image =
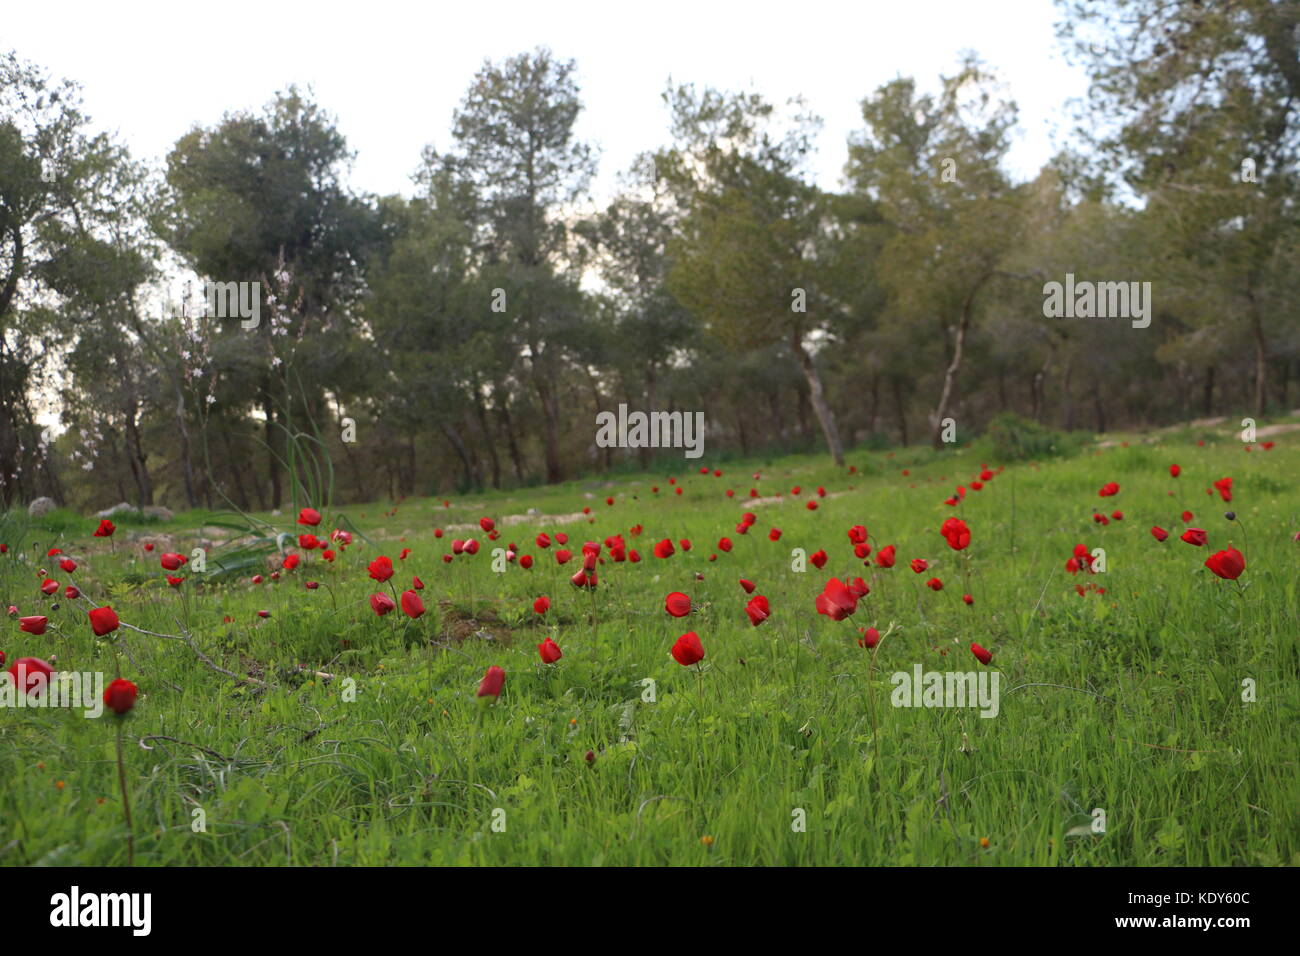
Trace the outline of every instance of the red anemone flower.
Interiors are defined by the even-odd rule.
[[[1204,563],[1218,577],[1228,580],[1236,580],[1245,569],[1245,560],[1243,555],[1233,547],[1212,554]]]
[[[681,635],[671,648],[671,654],[676,661],[683,666],[689,666],[704,659],[705,653],[698,635],[692,631]]]
[[[667,613],[674,617],[683,617],[690,613],[691,607],[691,602],[689,597],[685,594],[681,592],[673,592],[668,594],[665,600],[665,609]]]

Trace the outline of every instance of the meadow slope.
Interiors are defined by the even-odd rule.
[[[354,541],[329,561],[282,538],[302,563],[271,578],[282,558],[238,566],[231,517],[189,512],[163,524],[121,523],[111,539],[91,537],[97,520],[58,512],[39,522],[9,514],[0,525],[0,595],[22,615],[48,616],[45,635],[25,634],[11,613],[0,641],[7,658],[53,658],[56,670],[117,672],[139,685],[139,701],[122,723],[137,865],[557,864],[780,865],[1293,865],[1300,863],[1299,776],[1300,442],[1288,434],[1249,452],[1223,428],[1172,432],[1057,459],[1000,463],[987,450],[850,452],[851,474],[814,457],[686,462],[656,472],[535,489],[328,509],[317,528],[295,525],[296,511],[257,517],[292,535],[351,527]],[[0,863],[122,865],[128,856],[114,748],[118,718],[50,708],[4,708],[0,722]],[[976,709],[892,707],[892,673],[995,670],[1002,676],[998,715],[984,719]],[[816,598],[833,575],[871,588],[843,621],[817,613]],[[200,538],[212,544],[204,574],[184,566],[180,588],[168,587],[158,556],[191,552]],[[93,638],[86,610],[102,604],[153,636],[122,627],[115,642]],[[373,612],[371,594],[399,597],[419,576],[424,615]],[[1244,553],[1247,568],[1236,582],[1212,575],[1204,560],[1229,545]],[[601,544],[595,590],[573,587],[585,540]],[[1077,545],[1105,550],[1106,572],[1072,574],[1065,566]],[[698,633],[706,656],[698,666],[679,666],[669,649],[685,631]],[[742,577],[768,599],[772,616],[751,626]],[[938,531],[951,516],[970,527],[970,546],[956,552]],[[499,700],[475,697],[486,668],[507,673]],[[85,592],[80,600],[39,593],[44,576]],[[397,568],[391,582],[372,581],[366,566],[385,554]],[[550,636],[564,653],[556,665],[542,664],[536,646]],[[454,540],[473,537],[479,553],[444,562]],[[863,562],[847,533],[865,525],[872,552]],[[689,616],[664,612],[670,591],[690,596]],[[608,539],[617,534],[641,560],[615,561]],[[493,571],[493,549],[518,544],[516,559]],[[1187,526],[1206,529],[1207,548],[1179,540]],[[858,643],[867,626],[884,636],[872,652]],[[874,560],[885,545],[897,548],[892,569]],[[987,668],[971,654],[972,641],[993,653]],[[1210,483],[1233,477],[1230,504]],[[501,536],[489,541],[478,522],[490,517]],[[676,542],[671,558],[653,555],[663,538]],[[65,574],[53,546],[78,564]],[[569,537],[539,548],[538,533]]]

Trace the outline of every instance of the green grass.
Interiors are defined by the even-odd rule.
[[[1300,862],[1299,802],[1300,548],[1300,440],[1284,434],[1273,451],[1247,454],[1226,434],[1200,448],[1190,436],[1007,468],[955,511],[942,500],[980,469],[977,451],[852,452],[852,477],[815,457],[725,463],[723,478],[703,477],[690,461],[674,474],[687,492],[673,496],[665,475],[639,475],[481,496],[346,508],[362,537],[330,568],[317,558],[276,582],[201,585],[193,573],[178,595],[130,535],[167,535],[188,554],[205,514],[119,531],[113,544],[89,536],[97,521],[2,524],[11,552],[0,560],[0,595],[26,613],[48,613],[61,631],[34,638],[7,621],[0,646],[10,658],[57,655],[59,668],[113,672],[115,656],[142,696],[124,726],[138,865],[548,864],[1295,865]],[[114,758],[115,720],[59,710],[0,710],[0,863],[122,865],[128,858]],[[999,714],[890,707],[893,671],[978,670],[969,643],[990,648],[1003,683]],[[223,667],[276,685],[241,684],[206,667],[184,643],[124,631],[118,647],[93,641],[81,602],[41,600],[35,568],[59,571],[43,552],[54,543],[78,559],[77,584],[132,625],[174,635],[187,618],[199,649]],[[560,529],[572,548],[621,532],[643,561],[602,565],[594,597],[567,583],[580,558],[560,569],[533,537]],[[544,517],[506,528],[475,557],[442,563],[454,533],[435,541],[432,528],[539,509],[554,516],[586,507],[595,520],[555,526]],[[418,573],[429,612],[416,622],[371,613],[366,563],[381,552],[395,558],[398,592]],[[873,589],[851,619],[837,623],[815,613],[813,600],[829,577],[864,574]],[[1078,595],[1064,565],[1076,542],[1106,549],[1105,594]],[[853,555],[845,530],[856,522],[899,551],[896,568],[868,571]],[[1201,566],[1210,551],[1233,544],[1247,555],[1244,592]],[[762,508],[749,535],[734,533],[751,485],[768,495],[800,483],[805,493]],[[969,578],[936,529],[955,512],[972,526]],[[677,666],[668,649],[684,630],[698,631],[708,654],[701,669]],[[751,578],[771,601],[772,619],[749,626],[738,577]],[[446,626],[470,616],[499,638],[434,646]],[[539,563],[493,574],[491,548],[514,540]],[[500,701],[484,708],[474,694],[490,664],[509,674]],[[1210,550],[1179,542],[1184,507],[1210,535]],[[666,616],[662,599],[673,589],[688,592],[697,608],[682,621]],[[791,548],[830,553],[824,570],[792,571]],[[650,551],[661,537],[691,538],[693,550],[659,561]],[[550,634],[565,652],[555,668],[541,666],[534,646]],[[868,624],[887,632],[874,661],[855,641]],[[1232,506],[1204,494],[1210,480],[1235,476]],[[1096,807],[1105,810],[1105,833],[1080,833]],[[803,506],[819,484],[831,494],[814,513]],[[555,603],[543,622],[530,609],[540,593]],[[1126,516],[1102,528],[1090,518],[1100,508]],[[297,672],[297,664],[336,675],[328,682]],[[1175,532],[1161,545],[1147,531],[1153,523]],[[1244,678],[1255,680],[1257,702],[1242,702]],[[933,570],[916,576],[906,564],[919,555]],[[1104,482],[1120,482],[1118,497],[1097,498]],[[736,547],[709,561],[722,534]],[[938,594],[922,586],[933,573],[946,583]],[[267,520],[293,531],[289,514]]]

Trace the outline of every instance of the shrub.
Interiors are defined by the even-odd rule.
[[[1066,457],[1079,451],[1092,437],[1087,433],[1081,432],[1064,433],[1054,430],[1033,421],[1011,413],[1004,413],[991,420],[984,435],[992,447],[992,455],[998,462],[1055,457]]]

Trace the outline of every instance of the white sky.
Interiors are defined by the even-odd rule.
[[[667,143],[667,113],[659,97],[668,79],[724,89],[754,89],[777,103],[801,93],[825,122],[813,168],[822,187],[837,187],[846,155],[846,137],[861,126],[859,100],[898,75],[914,76],[924,89],[934,89],[941,73],[954,73],[961,51],[972,48],[1001,76],[1020,109],[1020,126],[1009,164],[1018,179],[1032,176],[1071,130],[1064,105],[1087,90],[1081,71],[1066,64],[1052,28],[1059,11],[1050,0],[804,0],[729,2],[539,0],[490,2],[244,2],[215,3],[4,0],[0,47],[82,84],[87,110],[98,128],[114,129],[137,157],[160,162],[174,141],[194,124],[213,125],[229,110],[260,107],[291,82],[313,88],[317,102],[334,115],[357,158],[350,182],[357,191],[411,194],[410,178],[425,143],[447,149],[452,113],[485,56],[497,60],[545,44],[560,58],[576,58],[584,108],[578,135],[602,149],[595,196],[606,199],[637,152]]]

